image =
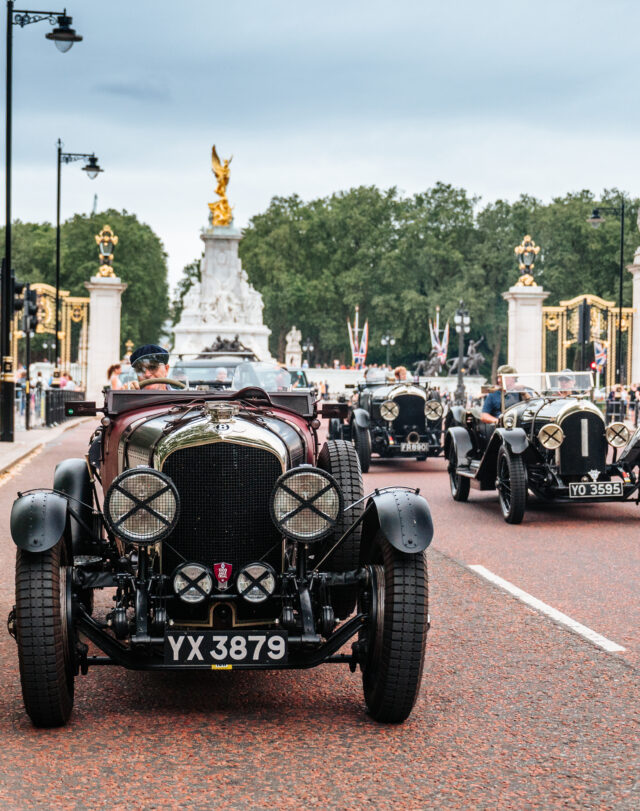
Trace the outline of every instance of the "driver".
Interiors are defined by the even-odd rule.
[[[503,382],[505,390],[505,405],[512,405],[513,403],[507,401],[510,392],[516,393],[520,388],[516,382],[517,370],[512,366],[505,364],[497,368],[497,380],[498,388],[487,395],[482,408],[481,419],[482,423],[493,424],[497,423],[502,412],[502,400],[501,393]]]
[[[575,380],[573,373],[570,369],[563,369],[558,376],[558,389],[557,393],[558,397],[569,397],[574,394]]]
[[[139,379],[130,381],[124,386],[128,389],[140,389],[140,381],[156,378],[161,379],[169,377],[169,355],[166,349],[158,345],[147,344],[136,348],[132,353],[129,360],[132,368]],[[164,383],[145,385],[146,390],[170,390],[170,386]]]

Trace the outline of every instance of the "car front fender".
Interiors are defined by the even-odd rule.
[[[376,534],[379,529],[390,544],[399,551],[410,554],[422,553],[431,543],[433,536],[433,522],[427,501],[415,492],[399,488],[392,488],[372,495],[364,512],[362,541],[361,548],[363,553],[368,550],[373,543]]]
[[[369,419],[369,415],[366,410],[359,408],[353,409],[352,418],[353,422],[360,428],[366,429],[369,428],[370,421]]]
[[[25,551],[36,553],[44,552],[54,547],[65,534],[68,505],[66,500],[63,496],[50,492],[36,491],[19,497],[12,506],[10,521],[10,528],[12,537],[17,547]]]
[[[525,431],[521,427],[516,427],[512,429],[508,429],[503,427],[497,427],[491,439],[491,444],[498,443],[497,437],[501,440],[501,444],[506,444],[514,455],[519,455],[525,452],[529,446],[529,440]]]
[[[467,459],[472,452],[473,446],[468,430],[461,426],[452,426],[447,432],[445,439],[444,454],[448,459],[451,448],[453,447],[458,464],[466,463]]]

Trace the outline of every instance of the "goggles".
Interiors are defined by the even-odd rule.
[[[168,355],[163,353],[159,353],[157,354],[147,355],[140,358],[136,359],[132,365],[134,370],[138,373],[142,373],[147,370],[152,372],[157,370],[161,364],[168,364]]]

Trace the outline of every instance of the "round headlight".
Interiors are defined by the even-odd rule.
[[[505,428],[510,430],[514,428],[516,421],[516,416],[513,414],[506,414],[503,419],[503,424]]]
[[[391,400],[386,400],[381,404],[380,409],[380,414],[383,419],[390,422],[394,420],[398,417],[399,413],[399,406],[395,401]]]
[[[541,445],[548,450],[554,450],[560,447],[565,437],[563,430],[560,426],[552,423],[550,423],[543,426],[538,433],[537,438]]]
[[[425,404],[424,410],[425,416],[427,420],[438,420],[442,417],[443,413],[443,406],[439,401],[435,400],[428,400]]]
[[[274,570],[267,564],[259,562],[246,565],[239,573],[236,580],[236,586],[239,596],[251,603],[260,603],[266,600],[274,593],[276,586],[276,576]]]
[[[105,496],[104,505],[104,516],[112,531],[126,541],[139,544],[153,544],[167,536],[175,527],[179,514],[179,497],[176,487],[169,477],[151,468],[137,467],[123,472],[114,479]]]
[[[342,511],[343,501],[341,492],[336,482],[330,474],[323,470],[308,466],[293,469],[282,475],[276,483],[271,499],[271,513],[274,523],[283,534],[294,540],[302,542],[313,542],[321,539],[331,532]]]
[[[607,441],[612,447],[619,448],[626,445],[631,435],[630,429],[623,422],[612,422],[606,429],[605,433]]]
[[[211,572],[206,566],[196,563],[190,563],[188,562],[180,565],[174,572],[172,579],[174,591],[177,597],[187,603],[192,604],[199,603],[207,599],[213,591],[213,577]]]

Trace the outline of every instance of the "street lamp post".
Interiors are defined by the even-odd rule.
[[[314,346],[311,339],[307,339],[302,343],[302,348],[303,352],[307,355],[307,362],[310,366],[310,353],[314,351]]]
[[[602,217],[602,213],[612,214],[620,218],[620,241],[619,276],[618,319],[616,341],[616,381],[619,385],[623,383],[622,344],[622,319],[623,297],[624,253],[624,236],[625,204],[624,197],[620,197],[620,206],[601,206],[593,209],[591,216],[586,220],[595,228],[597,228],[606,220]]]
[[[6,210],[5,249],[1,286],[0,335],[0,356],[2,360],[2,374],[0,382],[0,441],[14,441],[14,404],[15,384],[13,374],[13,361],[10,355],[10,335],[13,307],[12,272],[11,192],[12,136],[12,72],[13,26],[18,25],[22,28],[27,25],[45,20],[57,27],[46,34],[46,38],[54,42],[57,48],[63,53],[69,50],[74,43],[83,40],[71,27],[72,18],[66,15],[66,9],[62,12],[19,10],[14,9],[14,0],[7,1],[6,39],[6,117],[5,156],[6,160],[5,179]]]
[[[457,383],[457,387],[454,394],[456,403],[464,405],[466,401],[466,395],[464,383],[463,372],[464,344],[464,336],[470,332],[470,318],[468,310],[465,309],[464,302],[460,299],[459,306],[454,315],[454,322],[456,331],[459,337],[458,354]]]
[[[389,367],[390,365],[390,347],[395,346],[396,340],[394,336],[387,334],[381,337],[381,345],[386,347],[386,366]]]
[[[66,153],[62,151],[62,142],[58,138],[57,147],[57,184],[56,239],[55,304],[55,366],[53,385],[56,385],[59,378],[60,346],[60,307],[59,303],[60,291],[61,228],[60,223],[61,189],[61,165],[85,159],[87,163],[83,168],[89,178],[93,180],[103,171],[98,164],[98,160],[94,153]]]

